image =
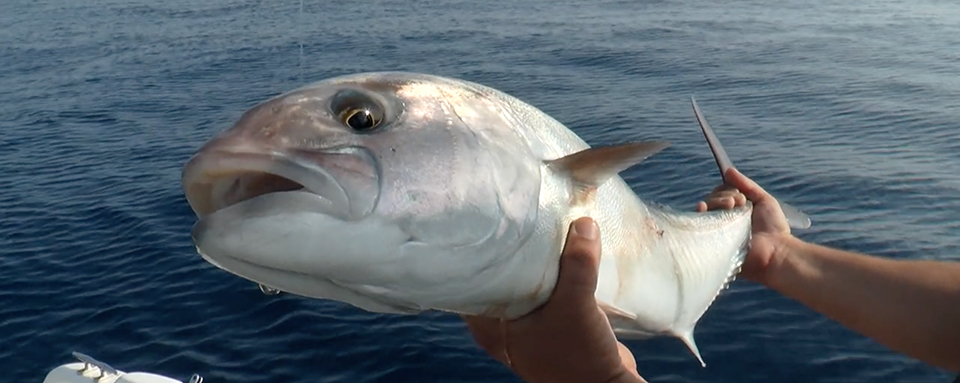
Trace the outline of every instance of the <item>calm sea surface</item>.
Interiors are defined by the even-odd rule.
[[[816,225],[798,235],[812,241],[893,258],[952,258],[960,255],[960,3],[952,0],[624,1],[382,1],[342,2],[305,0],[302,17],[298,1],[7,0],[0,3],[0,349],[4,382],[39,382],[51,367],[71,361],[70,351],[82,351],[124,370],[146,370],[185,379],[195,371],[211,382],[514,382],[512,375],[477,349],[457,317],[433,313],[414,317],[374,315],[336,303],[261,294],[256,286],[212,267],[196,255],[188,234],[194,218],[179,188],[180,167],[204,140],[232,123],[245,110],[265,98],[322,78],[361,71],[407,70],[459,77],[494,86],[542,108],[595,144],[644,139],[669,139],[674,146],[624,174],[643,198],[690,210],[720,179],[693,118],[688,99],[694,94],[736,163],[774,193],[811,214]],[[630,343],[644,375],[653,382],[936,382],[950,379],[946,373],[895,354],[762,287],[742,281],[721,297],[698,326],[697,339],[708,366],[702,369],[678,340],[664,339]]]

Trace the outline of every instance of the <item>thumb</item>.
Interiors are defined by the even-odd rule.
[[[564,249],[561,255],[559,274],[556,287],[551,300],[559,299],[564,301],[586,299],[594,299],[595,290],[597,286],[601,245],[599,228],[591,218],[583,217],[573,222],[569,231]]]

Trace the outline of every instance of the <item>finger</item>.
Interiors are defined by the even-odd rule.
[[[732,207],[726,207],[723,202],[710,201],[724,197],[734,197],[734,206],[740,206],[745,204],[745,198],[739,190],[729,185],[721,184],[714,188],[707,197],[707,201],[702,201],[697,204],[696,211],[701,212],[722,208],[728,209]]]
[[[755,182],[741,173],[735,168],[730,168],[725,176],[725,178],[730,184],[738,189],[750,200],[756,204],[758,204],[765,200],[774,198]]]
[[[639,380],[640,383],[648,383],[637,371],[637,366],[635,358],[630,350],[621,342],[617,342],[620,359],[622,364],[629,373]]]
[[[713,192],[710,196],[710,198],[727,197],[733,197],[738,195],[742,195],[742,194],[739,190],[732,188],[728,190],[726,190]]]
[[[468,329],[475,339],[480,347],[488,351],[499,349],[503,347],[501,336],[500,320],[495,318],[468,316],[460,316],[467,325]]]
[[[738,193],[732,197],[735,199],[735,206],[742,206],[746,205],[747,200],[745,195],[741,193]]]
[[[579,300],[583,299],[592,300],[596,290],[601,247],[599,228],[592,219],[585,217],[573,222],[569,231],[564,249],[561,255],[559,274],[556,287],[550,300],[560,299],[562,301]]]
[[[469,316],[461,315],[461,317],[467,325],[468,329],[479,347],[496,360],[502,363],[506,364],[506,357],[502,325],[501,321],[496,318]]]
[[[733,186],[726,184],[721,184],[712,189],[711,194],[727,191],[733,191],[737,190],[737,188]]]
[[[722,197],[716,198],[707,201],[707,205],[709,210],[717,210],[722,209],[726,210],[731,209],[735,206],[735,201],[733,197]]]
[[[617,342],[620,358],[624,367],[631,371],[636,371],[637,367],[635,358],[630,350],[621,342]]]

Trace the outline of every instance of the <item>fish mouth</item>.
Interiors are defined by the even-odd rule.
[[[273,151],[243,148],[239,150],[234,147],[203,149],[185,165],[182,177],[183,187],[190,206],[199,218],[191,230],[191,236],[199,254],[214,266],[248,280],[284,291],[306,296],[324,297],[331,293],[334,298],[351,293],[335,284],[324,271],[327,266],[322,260],[322,249],[335,245],[328,242],[336,239],[373,213],[380,197],[381,169],[375,156],[367,149],[354,146],[320,150],[295,150]]]
[[[380,172],[377,161],[365,148],[350,146],[310,151],[303,150],[283,152],[277,151],[263,152],[247,150],[229,150],[223,149],[199,152],[187,163],[183,171],[182,182],[186,198],[193,211],[201,221],[223,209],[271,194],[296,191],[312,193],[320,198],[325,213],[343,220],[360,219],[373,211],[379,198]]]

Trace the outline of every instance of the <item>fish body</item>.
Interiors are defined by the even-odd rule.
[[[571,221],[583,216],[593,217],[601,229],[602,251],[596,297],[621,339],[666,335],[681,338],[703,364],[692,333],[699,319],[738,272],[750,240],[751,206],[702,213],[683,212],[641,200],[617,174],[668,146],[659,140],[592,147],[561,123],[532,106],[495,89],[467,81],[416,73],[376,72],[329,78],[264,101],[245,113],[237,122],[206,143],[183,169],[184,193],[199,219],[192,232],[200,255],[217,267],[270,288],[313,298],[341,301],[371,312],[410,314],[431,310],[511,319],[528,313],[547,301],[556,283],[561,252]]]

